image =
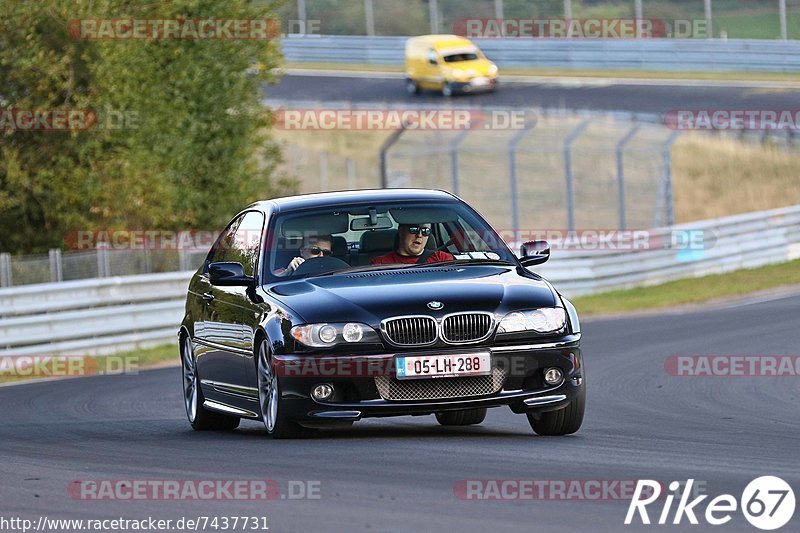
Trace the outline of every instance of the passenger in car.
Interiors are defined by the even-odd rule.
[[[371,264],[418,264],[442,261],[453,260],[454,258],[450,253],[439,250],[425,250],[431,231],[431,224],[400,224],[398,228],[398,235],[396,241],[395,249],[391,252],[372,259]]]
[[[292,259],[289,264],[285,269],[278,269],[274,271],[275,275],[283,277],[291,275],[299,266],[309,259],[328,256],[332,255],[332,239],[330,235],[312,235],[303,237],[303,245],[300,249],[300,255]]]

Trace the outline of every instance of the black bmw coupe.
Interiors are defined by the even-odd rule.
[[[580,326],[575,308],[549,282],[527,269],[548,259],[550,251],[546,241],[522,243],[519,259],[489,224],[465,202],[447,192],[416,189],[387,189],[312,194],[256,202],[234,217],[210,250],[205,261],[190,281],[184,318],[179,331],[186,413],[194,430],[235,429],[242,418],[261,420],[272,438],[299,437],[319,428],[347,426],[365,417],[433,414],[441,425],[480,424],[490,407],[509,406],[514,413],[525,414],[534,432],[543,436],[576,433],[584,419],[585,379],[580,347]]]

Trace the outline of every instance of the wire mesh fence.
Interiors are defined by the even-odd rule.
[[[62,251],[58,249],[50,250],[49,254],[13,256],[7,253],[0,253],[0,287],[5,287],[95,278],[188,270],[195,270],[201,265],[207,254],[207,250],[184,249],[164,250],[151,249],[135,250],[109,250],[100,248],[86,251]]]

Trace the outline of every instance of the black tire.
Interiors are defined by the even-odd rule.
[[[406,91],[408,94],[415,95],[419,94],[421,92],[418,84],[414,81],[410,79],[406,79]]]
[[[193,429],[197,431],[222,430],[234,430],[240,425],[240,418],[228,416],[208,410],[203,405],[205,401],[197,371],[196,360],[189,336],[184,336],[181,348],[183,383],[184,402],[188,419]]]
[[[469,409],[456,411],[450,411],[440,412],[435,414],[438,423],[444,426],[461,426],[479,424],[483,422],[486,416],[487,410],[486,408],[477,408],[473,409]]]
[[[573,400],[566,406],[558,410],[541,413],[527,413],[527,417],[531,427],[536,434],[544,436],[555,436],[571,434],[576,432],[581,427],[584,416],[585,406],[585,391],[581,390],[577,398]]]
[[[445,82],[442,87],[442,94],[443,96],[448,98],[453,96],[454,92],[453,88],[451,84],[447,82]]]
[[[288,419],[281,408],[282,401],[280,389],[280,379],[273,370],[274,366],[269,348],[266,340],[262,339],[258,346],[256,357],[258,384],[258,400],[260,416],[269,436],[275,439],[282,439],[297,438],[307,436],[311,430],[302,427],[295,422]]]

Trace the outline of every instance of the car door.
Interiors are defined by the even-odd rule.
[[[214,296],[213,305],[214,310],[210,319],[213,325],[212,331],[219,337],[217,341],[225,349],[226,381],[214,383],[214,391],[226,395],[222,401],[251,410],[253,406],[246,404],[257,396],[257,391],[248,380],[248,376],[253,373],[253,338],[260,314],[260,309],[253,300],[253,288],[242,286],[214,286],[211,291]],[[258,211],[249,211],[242,214],[230,241],[226,243],[225,249],[218,260],[242,263],[244,275],[257,277],[257,266],[264,223],[264,214]]]
[[[201,274],[193,285],[193,291],[202,301],[199,321],[195,322],[196,351],[198,372],[206,397],[224,400],[224,398],[215,398],[215,390],[223,395],[226,388],[235,388],[242,385],[244,380],[240,350],[241,346],[241,319],[239,307],[235,305],[236,294],[233,287],[212,286],[208,277],[208,265],[213,262],[230,260],[236,237],[236,233],[245,215],[238,215],[223,231],[207,257]]]

